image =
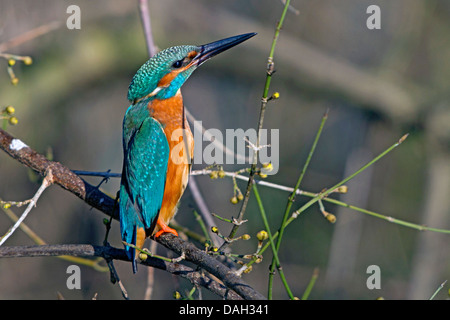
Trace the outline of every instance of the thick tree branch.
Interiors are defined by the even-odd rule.
[[[87,203],[95,208],[108,215],[118,219],[118,214],[114,212],[114,200],[95,187],[86,182],[61,163],[49,160],[32,149],[20,140],[13,137],[5,131],[0,128],[0,148],[13,158],[33,170],[44,176],[49,169],[51,169],[54,183],[74,194]],[[185,254],[186,260],[195,264],[217,277],[229,288],[233,290],[240,296],[245,299],[265,299],[265,297],[248,285],[230,269],[203,251],[197,248],[192,244],[169,234],[159,237],[157,241],[171,250],[179,254]],[[61,251],[51,255],[93,255],[105,257],[109,254],[111,258],[123,260],[128,260],[119,249],[110,248],[105,251],[98,251],[100,247],[93,246],[83,247],[77,247],[75,251],[67,252],[64,253],[64,245],[56,249]],[[179,264],[173,264],[173,274],[186,275],[186,267]],[[7,253],[8,248],[0,248],[5,255]],[[121,252],[111,251],[107,250],[118,250]],[[40,250],[39,248],[29,250]],[[204,283],[208,286],[208,281]],[[43,251],[39,254],[43,255]]]
[[[43,176],[45,176],[46,172],[51,169],[53,177],[53,183],[58,185],[74,194],[93,207],[109,215],[113,212],[114,204],[114,200],[109,197],[96,188],[85,181],[69,169],[58,162],[48,160],[46,157],[33,150],[20,140],[13,137],[5,131],[0,128],[0,148],[13,158]],[[117,220],[119,215],[116,212],[113,217]]]
[[[0,258],[38,257],[49,256],[58,256],[65,255],[85,257],[102,257],[106,259],[121,260],[128,261],[125,251],[117,248],[91,245],[81,244],[69,244],[65,245],[47,245],[25,246],[20,246],[4,247],[0,248]],[[228,289],[228,288],[214,280],[191,268],[181,264],[164,261],[156,258],[149,257],[142,264],[163,270],[186,279],[196,285],[204,287],[222,298],[230,300],[241,300],[242,298],[235,292]]]
[[[199,264],[202,268],[211,273],[223,281],[226,286],[236,292],[245,299],[256,300],[266,299],[266,298],[243,281],[235,272],[216,260],[205,252],[200,250],[191,243],[184,241],[180,238],[168,233],[166,233],[158,238],[158,242],[180,255],[184,254],[186,260]]]

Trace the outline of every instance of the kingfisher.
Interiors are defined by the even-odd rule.
[[[138,251],[134,248],[143,248],[145,239],[152,236],[156,238],[165,233],[171,233],[178,237],[177,231],[167,226],[177,211],[177,205],[187,185],[193,156],[194,140],[186,118],[184,106],[180,88],[195,70],[208,59],[253,37],[257,33],[246,33],[199,46],[191,45],[174,46],[161,51],[144,63],[133,77],[130,84],[127,97],[131,104],[127,110],[123,122],[123,147],[124,157],[121,182],[119,194],[120,225],[122,240],[126,243],[125,248],[128,258],[132,261],[133,273],[137,272]]]

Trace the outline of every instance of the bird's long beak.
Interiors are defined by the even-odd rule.
[[[256,33],[249,33],[245,34],[239,35],[220,40],[207,44],[200,46],[200,51],[198,55],[194,59],[198,66],[205,62],[207,60],[218,54],[235,46],[243,42],[256,35]]]

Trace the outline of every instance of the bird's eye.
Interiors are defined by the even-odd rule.
[[[183,63],[183,60],[179,60],[175,62],[174,62],[172,66],[174,68],[178,68],[182,67]]]

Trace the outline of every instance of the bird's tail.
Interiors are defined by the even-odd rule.
[[[142,249],[146,238],[146,234],[144,228],[139,227],[135,225],[133,228],[132,237],[130,242],[129,243],[134,246],[125,246],[125,249],[128,257],[132,264],[133,273],[137,273],[137,261],[139,254],[139,250],[135,249],[138,248]]]
[[[137,271],[137,267],[136,256],[137,258],[136,250],[135,248],[127,246],[127,248],[130,250],[127,250],[127,254],[129,252],[128,256],[131,261],[132,261],[132,265],[133,273],[135,274]],[[137,232],[137,228],[135,225],[133,229],[132,244],[135,245],[136,245]]]
[[[124,245],[126,254],[128,258],[132,263],[133,274],[137,272],[137,267],[136,256],[137,258],[136,251],[137,251],[134,246],[136,246],[137,231],[137,227],[136,224],[133,228],[131,235],[131,239],[127,236],[123,237],[124,242],[125,242],[130,245]]]

